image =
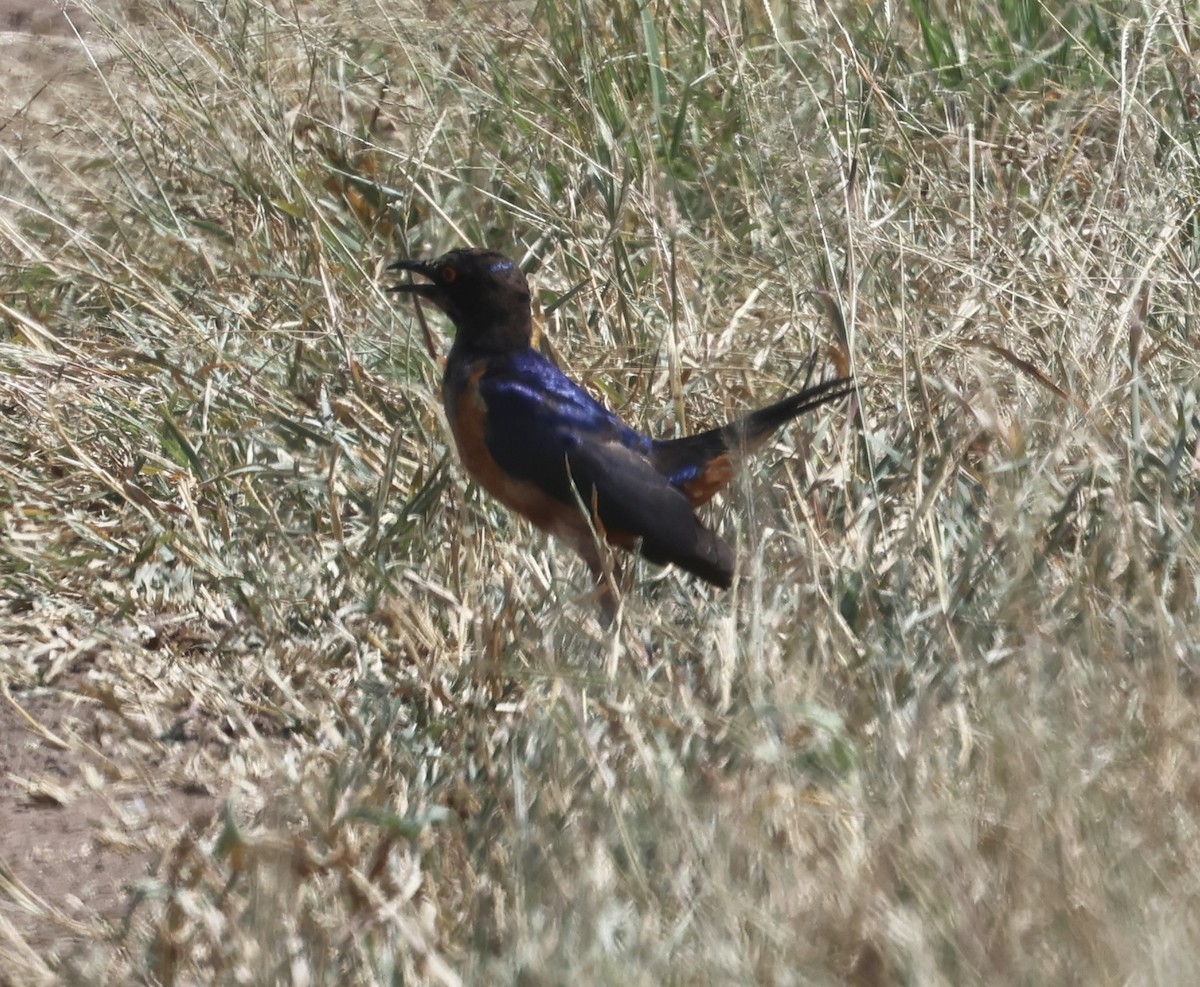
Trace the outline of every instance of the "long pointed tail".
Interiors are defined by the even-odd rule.
[[[804,413],[845,396],[853,390],[854,380],[849,376],[823,381],[718,428],[691,436],[656,442],[652,456],[656,468],[687,495],[695,506],[705,503],[731,480],[742,460],[757,449],[784,424]]]

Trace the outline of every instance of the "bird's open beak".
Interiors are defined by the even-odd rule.
[[[386,290],[393,292],[416,294],[428,300],[441,307],[442,289],[436,282],[432,267],[428,262],[411,260],[399,260],[388,266],[387,271],[392,272],[408,271],[429,279],[429,282],[410,282],[391,285]]]

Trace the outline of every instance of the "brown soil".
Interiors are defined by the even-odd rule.
[[[0,614],[0,987],[8,983],[3,956],[17,956],[25,969],[53,970],[55,961],[119,930],[140,882],[154,879],[164,848],[173,844],[183,828],[211,817],[221,794],[190,790],[177,766],[193,752],[191,741],[150,736],[135,719],[113,711],[89,694],[86,670],[59,669],[47,688],[29,688],[28,664],[20,659],[31,643],[30,628],[13,615]],[[27,186],[31,175],[48,182],[94,152],[89,116],[112,99],[116,55],[102,39],[89,35],[93,19],[69,4],[70,22],[61,4],[46,0],[0,0],[0,193]]]
[[[91,18],[74,4],[66,4],[64,17],[64,6],[51,0],[0,0],[0,31],[20,32],[36,35],[61,35],[74,37],[73,23],[76,30],[85,31],[91,26]]]
[[[29,947],[44,957],[59,956],[117,929],[138,882],[152,878],[158,867],[161,848],[185,825],[206,822],[217,802],[209,793],[176,789],[163,781],[162,747],[154,744],[114,742],[113,717],[90,700],[57,690],[43,695],[17,695],[0,701],[0,922],[7,920]],[[119,749],[119,759],[110,760],[96,744]]]

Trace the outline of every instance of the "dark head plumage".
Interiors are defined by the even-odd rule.
[[[435,259],[426,261],[400,260],[389,266],[388,271],[407,271],[423,276],[428,282],[396,284],[390,291],[414,294],[432,303],[444,312],[454,323],[460,344],[473,349],[501,351],[529,347],[532,335],[529,285],[521,269],[507,257],[494,251],[476,248],[466,248],[451,251]]]

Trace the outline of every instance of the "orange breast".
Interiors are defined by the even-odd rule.
[[[481,367],[470,375],[468,383],[458,398],[451,417],[451,426],[462,463],[470,476],[500,502],[530,520],[542,530],[574,539],[586,526],[576,506],[564,504],[531,482],[514,478],[505,473],[486,447],[487,408],[476,385],[486,369]]]

